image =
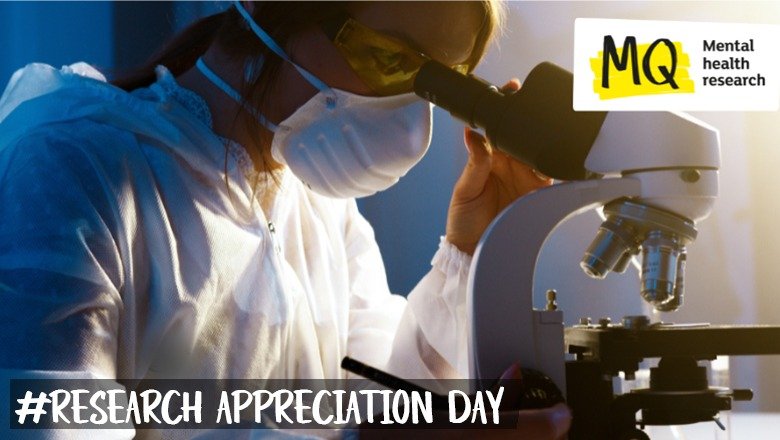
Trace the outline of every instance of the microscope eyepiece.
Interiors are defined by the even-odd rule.
[[[414,90],[417,95],[447,110],[455,117],[476,128],[482,128],[493,146],[538,170],[549,177],[562,180],[576,180],[586,178],[588,173],[584,166],[585,160],[600,130],[607,112],[575,112],[572,105],[573,89],[573,78],[571,73],[549,62],[539,64],[529,74],[520,90],[514,93],[503,93],[497,87],[473,75],[463,75],[436,61],[429,61],[422,66],[414,81]]]

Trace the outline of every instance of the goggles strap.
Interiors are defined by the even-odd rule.
[[[203,62],[202,58],[198,58],[196,62],[196,66],[201,73],[218,88],[231,98],[242,106],[244,110],[253,115],[258,121],[261,124],[273,132],[277,130],[278,126],[269,121],[255,109],[250,107],[244,100],[241,95],[221,78]]]
[[[241,5],[240,1],[233,1],[234,5],[256,36],[272,51],[281,58],[295,67],[296,70],[311,84],[320,91],[325,92],[330,91],[330,87],[318,78],[291,60],[289,56],[284,51],[273,39],[270,35],[265,32],[253,19],[246,9]]]

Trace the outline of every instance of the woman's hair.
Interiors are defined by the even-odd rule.
[[[268,105],[267,99],[277,79],[283,60],[272,52],[256,37],[235,8],[231,7],[225,11],[199,20],[174,37],[140,67],[112,81],[114,85],[127,90],[148,86],[156,80],[154,70],[157,65],[165,65],[175,77],[191,68],[202,54],[215,42],[232,61],[250,63],[262,57],[263,61],[262,68],[238,90],[247,104],[265,114],[264,107]],[[261,1],[254,4],[253,18],[283,49],[297,35],[323,21],[333,17],[349,7],[349,2],[303,1]],[[484,19],[468,63],[474,67],[483,56],[488,46],[503,25],[504,9],[502,0],[485,0],[478,2],[484,9]],[[254,162],[262,165],[262,169],[269,169],[270,151],[248,151]],[[266,132],[260,129],[256,120],[246,112],[241,112],[235,116],[243,115],[249,127],[258,126],[258,130],[251,130],[254,137]],[[270,140],[256,137],[256,145],[263,145]]]

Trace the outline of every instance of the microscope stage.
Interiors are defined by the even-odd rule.
[[[627,358],[640,359],[651,357],[674,356],[687,356],[699,359],[713,359],[719,355],[763,355],[780,354],[780,326],[763,326],[759,325],[729,326],[702,324],[684,324],[678,325],[657,323],[638,329],[628,329],[620,325],[610,325],[606,327],[595,325],[581,325],[565,329],[565,342],[568,353],[577,355],[578,359],[597,359],[606,364],[619,363]]]

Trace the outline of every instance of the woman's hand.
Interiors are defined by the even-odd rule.
[[[464,133],[465,142],[469,155],[468,161],[459,179],[455,185],[449,209],[446,230],[446,239],[462,251],[472,255],[483,233],[498,213],[516,199],[534,190],[551,184],[553,180],[535,172],[532,168],[498,150],[492,149],[485,137],[467,127]],[[512,79],[501,90],[505,92],[514,92],[520,89],[520,80]]]

